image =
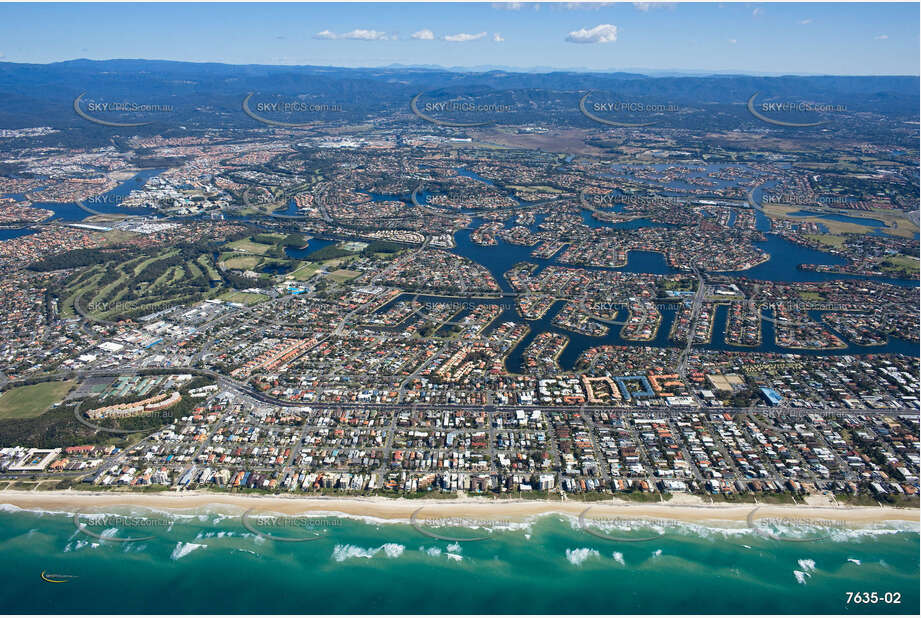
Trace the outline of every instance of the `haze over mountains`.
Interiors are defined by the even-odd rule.
[[[72,111],[74,98],[85,92],[88,99],[122,100],[172,106],[168,127],[203,128],[254,128],[256,122],[240,113],[241,99],[252,91],[263,96],[296,96],[303,100],[343,105],[342,120],[357,121],[382,113],[408,111],[409,100],[419,92],[444,96],[477,96],[493,102],[517,105],[528,114],[510,116],[508,120],[590,126],[592,122],[578,114],[578,99],[587,91],[606,92],[624,101],[674,105],[693,110],[695,126],[719,126],[727,122],[757,124],[743,106],[755,91],[765,100],[812,101],[845,106],[849,113],[883,114],[896,123],[915,120],[919,103],[919,78],[915,76],[803,76],[689,75],[652,76],[628,72],[605,73],[568,71],[530,72],[499,70],[479,71],[421,67],[355,68],[295,66],[239,65],[128,59],[97,61],[83,59],[49,64],[0,63],[0,129],[50,125],[92,135],[102,127],[90,127]],[[158,117],[152,125],[138,129],[140,134],[165,130]]]

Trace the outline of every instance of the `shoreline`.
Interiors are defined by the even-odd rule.
[[[708,504],[693,496],[682,496],[672,503],[637,503],[614,499],[594,502],[474,498],[446,499],[416,499],[373,497],[312,497],[277,495],[227,494],[197,490],[185,492],[137,493],[132,492],[36,491],[3,490],[0,494],[0,503],[21,509],[71,513],[108,508],[143,508],[168,511],[194,510],[231,511],[241,514],[248,509],[292,515],[315,513],[390,520],[394,523],[407,522],[419,508],[425,509],[416,516],[421,520],[436,518],[465,518],[502,523],[519,522],[545,515],[578,516],[590,507],[585,519],[668,520],[683,523],[741,524],[745,527],[753,509],[758,508],[757,519],[771,518],[788,520],[801,525],[808,523],[862,526],[887,522],[919,522],[919,510],[911,508],[819,505],[815,504],[785,505],[761,504]]]

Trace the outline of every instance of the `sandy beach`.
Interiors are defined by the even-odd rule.
[[[560,514],[578,516],[591,506],[585,517],[591,519],[671,520],[681,522],[744,525],[754,508],[758,507],[756,519],[770,518],[792,522],[857,526],[889,522],[919,522],[919,510],[888,507],[860,507],[807,504],[793,505],[707,504],[698,496],[677,496],[667,503],[636,503],[616,499],[596,502],[495,499],[472,497],[457,499],[406,499],[374,497],[328,497],[233,495],[202,491],[152,493],[65,491],[7,491],[0,492],[0,503],[28,510],[72,512],[100,512],[131,507],[170,511],[194,511],[209,510],[226,513],[242,513],[248,510],[289,515],[332,514],[407,522],[416,510],[416,520],[457,519],[502,523],[523,521],[543,514]]]

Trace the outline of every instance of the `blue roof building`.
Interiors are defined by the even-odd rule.
[[[782,396],[774,390],[766,387],[761,387],[760,390],[763,396],[766,400],[771,406],[776,406],[782,403],[784,400]]]

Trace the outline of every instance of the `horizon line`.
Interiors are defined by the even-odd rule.
[[[542,74],[557,72],[589,74],[620,73],[634,74],[650,78],[665,77],[669,75],[654,75],[655,73],[699,77],[717,76],[722,77],[736,76],[759,77],[909,77],[920,78],[921,74],[884,73],[874,74],[798,73],[793,72],[771,71],[747,72],[735,69],[690,69],[674,68],[662,69],[646,68],[592,69],[581,67],[511,67],[483,65],[465,66],[451,66],[392,63],[385,65],[365,65],[351,66],[316,64],[294,64],[238,63],[203,60],[179,60],[155,58],[117,58],[95,59],[82,57],[45,62],[30,62],[7,60],[0,57],[0,65],[45,66],[78,62],[96,62],[100,63],[125,61],[138,62],[157,62],[183,64],[218,65],[232,67],[259,67],[300,69],[307,68],[316,68],[350,70],[377,69],[412,69],[426,71],[467,72],[477,73],[504,72]]]

